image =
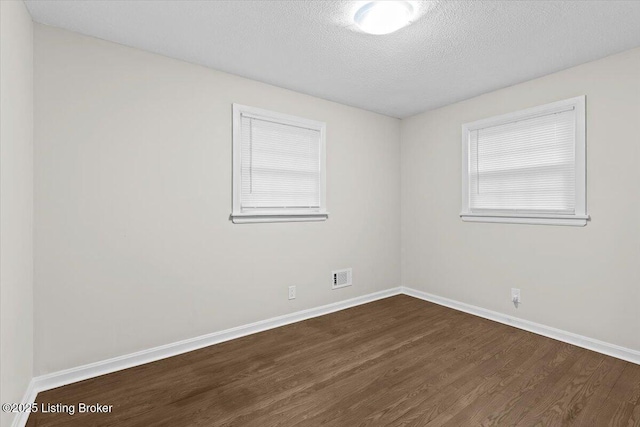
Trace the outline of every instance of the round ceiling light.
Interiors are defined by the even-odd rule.
[[[388,34],[398,30],[403,27],[409,24],[413,14],[413,7],[408,1],[372,1],[359,8],[354,17],[354,21],[364,32],[377,35]]]

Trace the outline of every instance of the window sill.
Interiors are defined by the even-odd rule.
[[[325,221],[328,217],[328,212],[316,212],[312,213],[307,213],[291,214],[293,213],[275,214],[249,213],[235,213],[231,214],[231,219],[235,224],[250,223],[263,223],[288,222]]]
[[[513,224],[547,225],[566,226],[575,226],[584,227],[589,219],[589,215],[542,215],[492,214],[468,214],[464,213],[459,215],[463,221],[470,222],[504,223]]]

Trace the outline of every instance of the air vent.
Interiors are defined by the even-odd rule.
[[[352,268],[347,268],[349,269],[345,269],[332,271],[332,289],[335,289],[350,286],[352,285]]]

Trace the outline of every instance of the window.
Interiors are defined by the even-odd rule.
[[[325,187],[325,127],[324,123],[250,107],[233,104],[233,206],[232,219],[234,223],[257,222],[305,221],[318,221],[327,219]]]
[[[462,207],[461,218],[466,221],[585,226],[588,218],[586,211],[585,108],[585,96],[574,98],[463,125],[462,132]]]

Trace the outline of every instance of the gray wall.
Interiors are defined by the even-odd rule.
[[[401,169],[402,185],[402,284],[419,290],[630,348],[640,350],[640,174],[640,133],[637,128],[640,117],[640,48],[402,120]],[[466,223],[459,219],[461,192],[461,124],[579,95],[587,95],[587,186],[588,208],[592,221],[584,228],[548,226]],[[523,304],[516,310],[510,302],[510,287],[522,289]]]
[[[0,320],[1,336],[0,347],[0,401],[20,403],[32,377],[33,355],[33,35],[31,18],[22,1],[0,1]],[[9,426],[14,415],[2,412],[0,416],[0,426]]]
[[[412,117],[401,121],[201,67],[46,26],[35,25],[35,375],[43,374],[405,284],[420,290],[631,348],[640,350],[640,287],[640,228],[633,221],[639,217],[640,145],[636,128],[640,110],[640,49],[628,52]],[[463,123],[583,94],[587,95],[588,157],[588,209],[593,219],[585,228],[467,223],[460,221],[460,128]],[[328,222],[233,225],[228,219],[231,208],[231,104],[235,102],[328,122]],[[355,286],[331,292],[329,270],[353,266]],[[510,304],[510,287],[521,287],[523,303],[517,310]],[[298,285],[298,299],[287,301],[287,286]]]
[[[400,270],[400,146],[400,121],[168,58],[46,26],[35,25],[35,196],[36,200],[35,317],[36,376],[284,314],[399,286]],[[235,102],[327,122],[327,199],[330,216],[327,222],[234,225],[228,219],[231,209],[231,104]],[[354,287],[331,291],[330,270],[353,266]],[[287,286],[297,284],[297,300],[287,301]]]

